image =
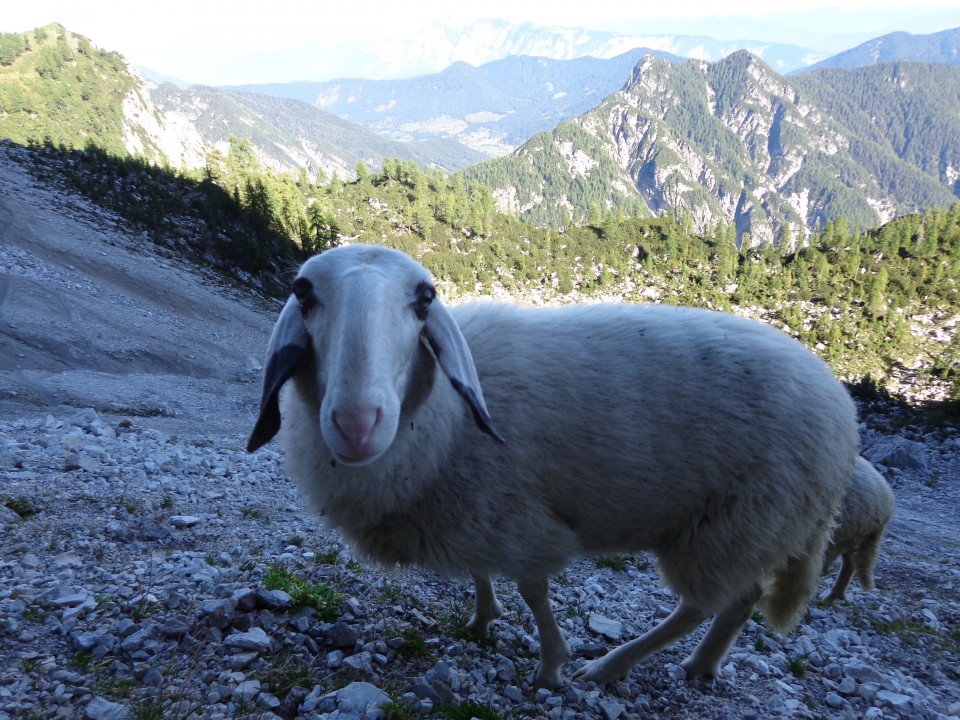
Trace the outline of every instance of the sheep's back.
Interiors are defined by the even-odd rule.
[[[648,549],[661,555],[661,571],[677,590],[698,598],[724,592],[730,572],[756,576],[757,568],[772,569],[785,558],[805,552],[815,531],[811,516],[829,522],[838,504],[857,449],[857,429],[852,401],[822,361],[777,329],[726,314],[664,306],[578,306],[554,309],[531,309],[479,304],[454,309],[471,349],[491,415],[507,442],[502,448],[473,438],[454,463],[455,475],[477,478],[484,497],[510,498],[495,511],[501,554],[532,565],[573,554]],[[704,570],[690,574],[690,562]]]
[[[882,532],[894,514],[895,498],[893,492],[885,478],[865,459],[858,457],[849,487],[843,499],[839,522],[831,542],[834,552],[841,554],[852,553],[870,538]]]

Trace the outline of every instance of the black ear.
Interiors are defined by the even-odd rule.
[[[506,442],[494,426],[485,403],[479,379],[470,350],[454,318],[439,300],[434,300],[430,307],[424,327],[423,333],[435,355],[439,365],[449,379],[453,386],[470,408],[475,422],[480,429],[501,443]]]
[[[310,339],[300,313],[298,299],[291,297],[283,309],[273,330],[268,346],[263,381],[262,395],[259,415],[247,444],[247,452],[253,452],[271,440],[280,429],[281,421],[279,406],[279,392],[285,382],[294,374],[310,346]]]

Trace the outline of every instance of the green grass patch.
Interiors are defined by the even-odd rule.
[[[265,588],[269,590],[282,590],[288,593],[293,600],[292,612],[306,607],[310,607],[317,611],[321,619],[329,622],[335,620],[344,601],[345,597],[324,583],[315,584],[306,579],[299,576],[283,564],[275,563],[270,565],[262,581]]]
[[[598,568],[608,568],[619,572],[624,572],[627,568],[627,557],[618,555],[600,555],[595,558],[595,563]]]

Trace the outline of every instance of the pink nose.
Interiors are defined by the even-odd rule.
[[[349,445],[361,454],[375,428],[384,415],[381,407],[355,407],[351,408],[331,411],[333,424]]]

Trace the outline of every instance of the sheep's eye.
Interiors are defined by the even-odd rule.
[[[318,302],[311,282],[305,278],[299,277],[294,281],[292,290],[299,303],[301,313],[305,314],[318,304]]]
[[[428,315],[430,306],[436,295],[436,291],[434,287],[426,282],[420,282],[416,289],[416,298],[414,304],[415,313],[419,320],[425,321]]]

